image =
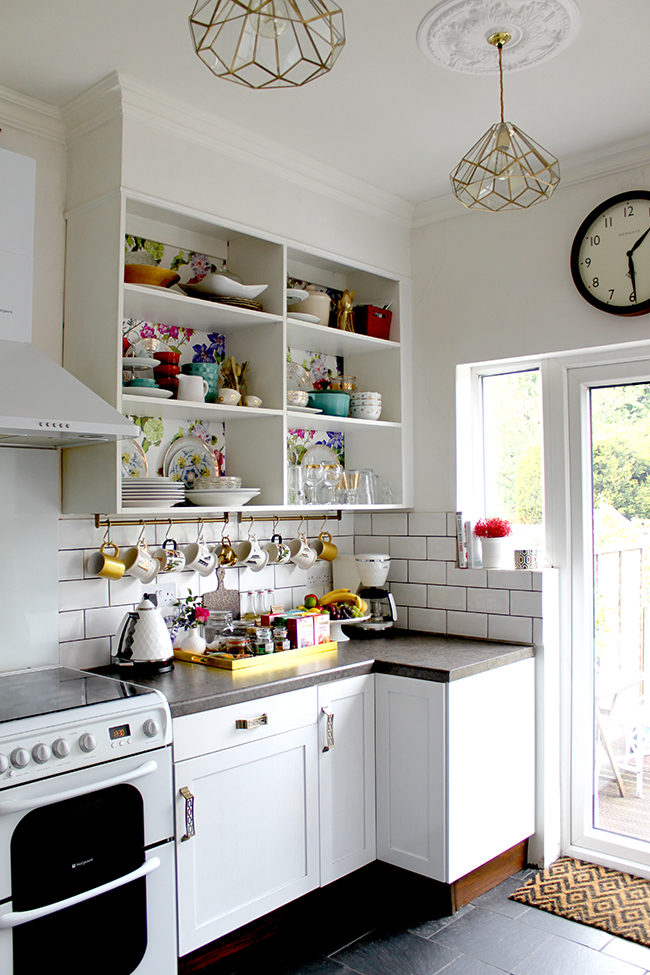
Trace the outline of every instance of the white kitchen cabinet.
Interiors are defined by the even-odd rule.
[[[411,505],[410,301],[409,281],[336,257],[229,226],[215,218],[125,191],[101,197],[67,214],[64,367],[124,414],[186,420],[212,420],[225,423],[227,472],[242,477],[244,486],[261,487],[261,492],[248,507],[274,512],[299,509],[288,506],[287,463],[287,430],[294,428],[343,433],[347,468],[373,470],[392,484],[393,504],[372,507],[402,507]],[[264,400],[260,409],[137,396],[122,388],[122,321],[129,318],[195,329],[194,342],[204,342],[208,333],[217,332],[226,336],[226,355],[250,362],[247,386]],[[193,250],[223,261],[247,283],[268,283],[262,312],[224,305],[166,290],[123,283],[125,233],[146,237],[186,251]],[[379,422],[290,411],[286,407],[286,361],[289,348],[343,356],[345,372],[357,376],[357,387],[382,392],[383,410]],[[354,289],[356,303],[391,304],[393,316],[389,341],[298,321],[286,311],[286,276],[338,289]],[[121,493],[121,448],[119,443],[67,449],[63,452],[63,513],[147,514],[146,509],[123,509]],[[219,509],[196,508],[194,515]]]
[[[185,954],[319,886],[317,725],[315,687],[179,718],[174,721],[175,747],[176,829],[179,930],[179,955]],[[194,834],[186,840],[186,799],[179,790],[188,788],[194,798]],[[237,722],[252,723],[253,727],[237,727]]]
[[[452,883],[529,837],[534,831],[534,782],[535,760],[534,727],[534,660],[527,659],[448,683],[439,683],[376,673],[377,821],[377,858],[445,883]]]
[[[375,860],[376,855],[375,803],[374,674],[318,685],[319,736],[320,840],[321,887]],[[328,740],[328,723],[333,735],[333,746]]]

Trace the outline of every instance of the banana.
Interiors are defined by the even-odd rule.
[[[327,606],[336,603],[352,603],[360,609],[367,608],[367,604],[357,594],[353,593],[348,589],[343,589],[329,592],[319,600],[321,606]]]

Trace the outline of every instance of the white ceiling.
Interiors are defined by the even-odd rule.
[[[193,51],[187,22],[194,0],[32,0],[28,3],[3,3],[0,37],[1,85],[60,108],[114,71],[264,139],[280,142],[284,149],[315,160],[416,205],[450,193],[448,175],[460,157],[499,116],[498,76],[481,76],[452,72],[428,60],[417,47],[416,33],[421,20],[435,4],[434,0],[343,0],[347,44],[331,73],[301,88],[254,91],[214,77]],[[539,66],[505,75],[505,116],[563,161],[607,146],[649,136],[647,95],[650,90],[650,0],[580,0],[581,28],[569,48]],[[486,5],[498,10],[501,0],[485,0]]]

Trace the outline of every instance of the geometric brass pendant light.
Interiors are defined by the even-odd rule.
[[[497,31],[486,39],[498,49],[499,63],[501,117],[464,156],[450,175],[453,193],[468,209],[484,209],[494,211],[525,209],[549,199],[560,181],[560,172],[558,160],[511,123],[504,120],[502,48],[512,37],[507,31]]]
[[[345,36],[342,10],[329,0],[196,0],[189,22],[195,52],[216,76],[255,89],[301,86],[330,71],[345,45]]]

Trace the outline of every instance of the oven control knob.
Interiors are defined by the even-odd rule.
[[[45,743],[39,743],[32,748],[32,757],[37,764],[45,764],[51,757],[52,753],[50,748]]]
[[[15,768],[24,768],[30,763],[30,753],[24,748],[18,747],[11,754],[11,761]]]
[[[0,774],[6,772],[9,767],[9,761],[4,754],[0,754]]]
[[[152,738],[156,737],[160,732],[160,727],[158,723],[153,719],[150,718],[145,720],[143,727],[143,730],[146,737]]]
[[[70,753],[70,746],[67,740],[59,738],[52,743],[52,751],[57,758],[66,758]]]
[[[82,750],[87,753],[92,752],[96,748],[97,742],[95,738],[92,734],[88,733],[84,733],[79,740],[79,745]]]

